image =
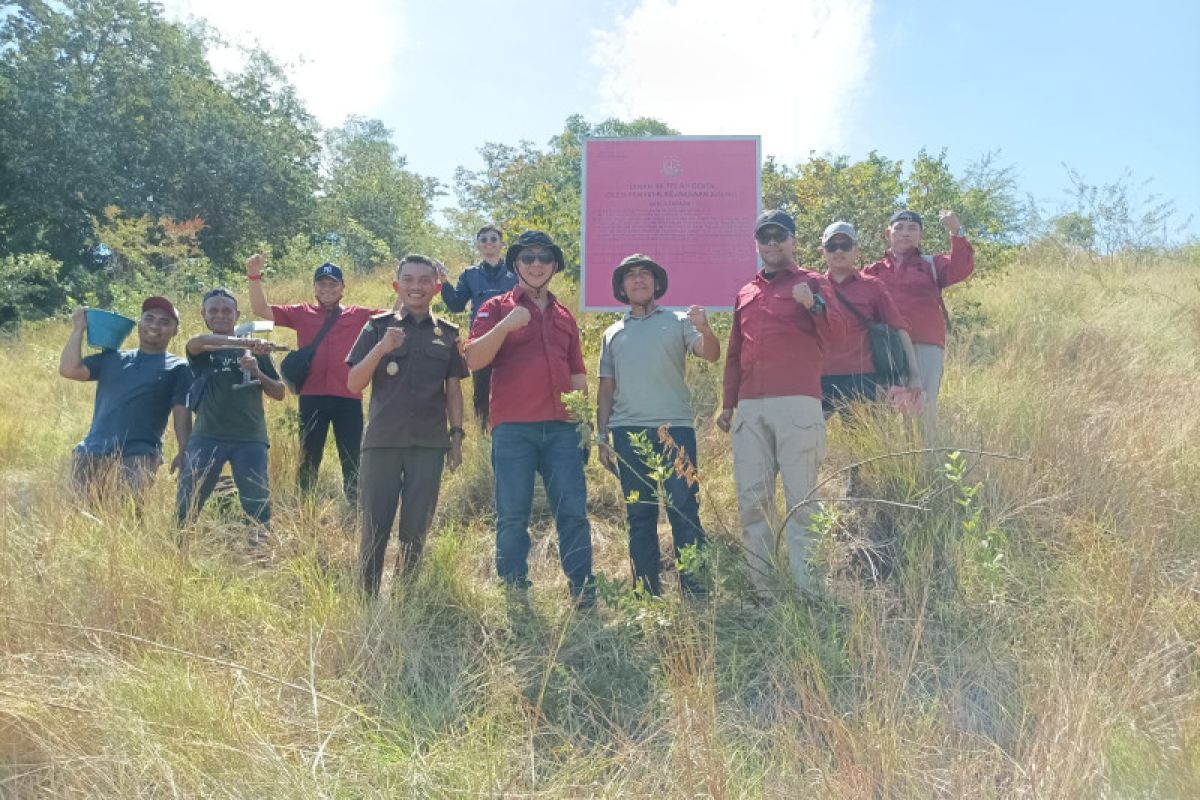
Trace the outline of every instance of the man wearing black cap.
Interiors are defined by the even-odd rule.
[[[890,246],[882,259],[864,268],[862,273],[879,278],[887,287],[900,312],[907,320],[919,367],[924,395],[922,421],[926,434],[932,433],[936,427],[938,398],[943,369],[948,317],[942,297],[942,289],[967,279],[974,270],[973,249],[956,214],[952,211],[942,211],[938,219],[950,235],[951,249],[949,254],[923,255],[919,247],[923,233],[922,217],[914,211],[904,210],[892,215],[885,234]]]
[[[455,285],[451,285],[449,273],[444,266],[438,265],[442,280],[441,297],[448,309],[455,312],[463,312],[469,300],[471,306],[469,320],[472,325],[477,313],[486,300],[511,290],[517,283],[517,277],[505,263],[501,255],[503,248],[503,236],[500,227],[489,223],[478,230],[475,241],[481,262],[464,270]],[[491,367],[485,367],[472,375],[474,410],[482,428],[487,430]]]
[[[820,378],[824,348],[845,336],[845,321],[824,277],[799,267],[794,259],[795,223],[791,216],[780,210],[764,212],[756,221],[755,238],[763,269],[736,296],[725,371],[723,410],[717,420],[720,429],[732,432],[735,478],[746,555],[754,586],[761,592],[769,591],[775,558],[776,476],[781,475],[788,509],[796,508],[786,523],[789,567],[793,581],[802,589],[814,588],[808,563],[813,544],[808,522],[814,507],[809,502],[825,452],[825,423],[822,411]]]
[[[185,403],[192,376],[185,360],[166,351],[169,343],[178,330],[179,318],[174,306],[164,297],[146,298],[137,327],[138,349],[122,351],[108,350],[84,357],[81,350],[86,327],[86,308],[76,309],[72,316],[73,329],[59,359],[59,375],[74,381],[97,381],[92,423],[88,434],[73,452],[72,483],[83,494],[93,490],[114,475],[137,494],[149,486],[162,462],[162,437],[169,414],[172,418],[179,452],[171,464],[171,472],[178,470],[191,433],[191,416]]]
[[[345,358],[369,318],[387,310],[341,305],[345,285],[343,271],[336,264],[326,263],[316,269],[313,279],[315,302],[285,305],[268,304],[263,286],[262,271],[266,259],[261,254],[254,254],[245,264],[252,310],[259,317],[296,330],[298,348],[306,347],[313,342],[331,315],[338,315],[316,348],[309,373],[300,391],[299,403],[301,458],[298,478],[301,492],[310,492],[316,483],[329,429],[332,425],[341,467],[343,488],[348,501],[356,503],[363,421],[362,392],[352,392],[347,386],[348,368]]]
[[[587,516],[584,465],[587,450],[581,449],[578,432],[561,400],[562,393],[588,389],[578,327],[572,315],[547,289],[554,274],[565,267],[561,249],[542,231],[528,231],[507,250],[506,263],[520,279],[515,289],[486,301],[477,313],[465,354],[470,370],[493,366],[489,420],[492,426],[492,459],[496,483],[497,543],[496,565],[499,576],[508,586],[528,587],[529,522],[531,517],[535,473],[540,473],[556,521],[561,566],[568,579],[570,592],[582,606],[594,601],[591,532]]]
[[[631,309],[604,332],[600,356],[597,422],[602,463],[620,477],[629,527],[629,552],[635,583],[656,596],[662,594],[657,526],[660,501],[665,503],[674,541],[674,559],[677,563],[682,549],[690,545],[703,546],[705,539],[699,516],[699,483],[695,480],[696,440],[685,366],[688,352],[713,363],[719,359],[721,346],[710,328],[704,307],[692,305],[686,314],[667,310],[656,305],[668,288],[668,272],[646,255],[634,254],[621,261],[611,277],[614,297]],[[635,450],[634,440],[643,438],[663,462],[677,466],[662,484],[663,498],[644,456]],[[703,585],[696,575],[680,573],[680,589],[687,594],[703,593]],[[612,445],[607,444],[611,429]]]

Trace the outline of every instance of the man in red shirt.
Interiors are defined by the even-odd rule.
[[[905,210],[892,215],[885,235],[890,246],[883,259],[864,268],[863,273],[882,279],[907,322],[919,366],[924,394],[922,421],[927,434],[936,428],[938,397],[943,370],[947,320],[941,290],[969,278],[974,268],[973,249],[956,214],[952,211],[942,211],[938,218],[952,238],[950,254],[923,255],[919,247],[923,232],[922,218],[915,211]]]
[[[584,466],[587,450],[580,447],[579,435],[561,400],[561,393],[588,389],[578,327],[571,313],[546,289],[554,274],[565,266],[561,249],[542,231],[527,231],[506,252],[506,265],[518,275],[518,286],[487,301],[478,309],[466,350],[467,365],[474,372],[491,364],[490,411],[492,459],[496,483],[497,544],[496,563],[499,576],[508,586],[528,587],[529,530],[535,473],[540,473],[557,526],[560,563],[569,581],[570,593],[582,607],[594,603],[591,533],[587,517]]]
[[[296,330],[298,347],[305,347],[313,341],[331,313],[339,315],[316,349],[309,374],[299,394],[301,460],[298,477],[301,492],[310,492],[316,484],[329,428],[332,424],[341,467],[343,486],[347,501],[356,504],[363,424],[362,393],[347,388],[349,366],[344,361],[369,318],[387,310],[341,305],[345,284],[342,270],[335,264],[325,263],[314,272],[313,287],[316,302],[285,305],[268,304],[262,282],[263,254],[255,254],[245,263],[252,309],[256,316]]]
[[[825,425],[821,402],[821,363],[826,345],[840,340],[846,331],[843,316],[823,276],[800,268],[795,262],[795,223],[791,216],[780,210],[764,212],[756,221],[755,238],[764,269],[737,293],[725,367],[723,409],[716,422],[723,431],[732,431],[735,478],[744,543],[752,580],[759,593],[769,591],[775,558],[775,532],[778,526],[775,504],[776,474],[781,475],[788,508],[798,507],[785,524],[790,572],[795,584],[803,589],[814,588],[808,564],[812,543],[808,527],[819,466],[825,455]]]
[[[821,380],[824,410],[828,416],[835,410],[845,411],[851,401],[872,402],[876,400],[878,383],[872,359],[867,322],[883,323],[899,331],[909,367],[908,381],[910,387],[921,388],[921,381],[913,346],[907,330],[908,325],[881,280],[859,272],[857,265],[859,251],[856,230],[849,222],[837,221],[826,227],[822,237],[823,255],[832,292],[844,310],[847,334],[841,342],[827,349],[824,355]]]

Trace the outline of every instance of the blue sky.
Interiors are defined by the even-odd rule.
[[[964,3],[935,0],[921,4],[891,0],[598,0],[574,3],[545,0],[464,0],[451,4],[411,0],[342,0],[319,13],[296,13],[297,5],[276,0],[166,0],[167,11],[178,19],[203,15],[235,43],[256,39],[285,62],[307,103],[324,125],[337,125],[349,112],[384,120],[414,170],[450,182],[455,166],[479,166],[476,149],[486,141],[545,143],[573,112],[593,119],[655,115],[687,134],[762,134],[764,151],[792,164],[813,150],[861,157],[871,150],[908,161],[922,148],[947,151],[956,169],[992,150],[1016,169],[1020,185],[1051,211],[1066,202],[1067,164],[1095,184],[1113,183],[1127,170],[1150,190],[1176,200],[1180,220],[1194,214],[1190,233],[1200,232],[1200,4],[1192,0],[1153,0],[1136,4],[1065,2]],[[235,51],[212,53],[217,68],[237,66]]]

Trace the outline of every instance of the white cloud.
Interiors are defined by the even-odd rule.
[[[217,72],[237,71],[244,62],[238,46],[247,47],[257,43],[285,65],[286,72],[308,108],[325,127],[340,125],[348,114],[379,116],[396,72],[395,58],[406,42],[397,3],[386,0],[342,0],[335,4],[298,3],[285,0],[164,0],[167,16],[180,21],[203,17],[231,46],[211,50],[208,58]]]
[[[764,155],[773,154],[788,162],[804,158],[810,150],[836,149],[842,142],[853,99],[867,75],[873,46],[870,34],[871,0],[660,0],[643,0],[631,13],[618,19],[613,30],[594,32],[592,62],[601,69],[601,113],[625,118],[648,116],[661,119],[686,134],[762,134]]]

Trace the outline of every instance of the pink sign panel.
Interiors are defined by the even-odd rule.
[[[752,231],[761,200],[760,138],[756,136],[732,137],[677,136],[632,138],[591,138],[584,141],[582,214],[581,305],[586,312],[625,309],[613,296],[611,278],[614,269],[628,254],[644,253],[668,270],[669,288],[659,304],[673,308],[698,304],[714,310],[731,308],[737,290],[752,278],[759,264]]]

